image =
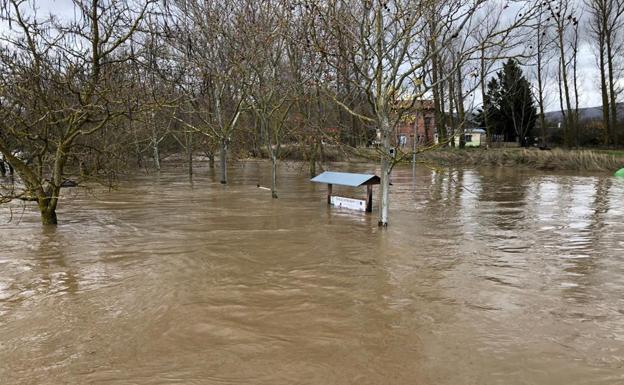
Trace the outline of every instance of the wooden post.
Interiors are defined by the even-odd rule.
[[[367,200],[366,211],[368,212],[372,212],[373,196],[373,186],[369,184],[368,186],[367,184]]]
[[[329,204],[331,204],[332,189],[333,185],[332,184],[328,184],[327,202]]]

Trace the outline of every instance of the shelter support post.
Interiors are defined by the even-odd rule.
[[[373,186],[369,184],[368,186],[367,184],[367,196],[366,211],[368,212],[372,212],[373,196]]]
[[[333,185],[332,184],[328,184],[327,199],[327,203],[330,204],[331,204],[332,189]]]

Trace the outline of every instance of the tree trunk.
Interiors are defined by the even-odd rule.
[[[228,145],[227,143],[227,139],[221,139],[220,157],[221,173],[221,184],[227,184],[227,149]]]
[[[450,132],[449,134],[452,139],[450,143],[451,147],[454,148],[456,147],[455,138],[457,133],[454,115],[455,106],[454,103],[454,82],[452,78],[449,78],[448,82],[449,104],[449,128]]]
[[[41,221],[43,225],[57,225],[58,221],[56,211],[58,199],[60,192],[60,187],[55,187],[47,186],[50,188],[44,188],[38,197],[38,204],[40,212],[41,217]]]
[[[188,168],[188,172],[189,178],[193,179],[192,178],[193,174],[193,156],[192,137],[192,133],[187,133],[186,136],[186,148],[187,152]]]
[[[613,61],[615,60],[613,52],[612,41],[611,30],[606,36],[607,61],[608,67],[609,84],[610,108],[611,108],[610,115],[611,123],[610,123],[612,134],[612,141],[614,145],[618,145],[617,124],[617,112],[616,93],[615,89],[617,80],[614,80],[614,74]]]
[[[575,103],[574,108],[574,145],[578,150],[579,144],[579,99],[578,76],[578,55],[579,33],[577,28],[575,31],[575,36],[573,42],[573,80],[574,102]]]
[[[542,44],[543,38],[543,31],[538,25],[537,34],[537,70],[538,92],[538,97],[537,97],[539,109],[539,115],[541,139],[541,144],[544,148],[546,145],[546,124],[544,108],[544,90],[543,77],[542,66],[543,62],[542,57],[542,51],[544,48]],[[539,21],[541,23],[541,15]]]
[[[599,66],[601,87],[602,105],[602,109],[604,134],[603,144],[608,145],[612,142],[611,121],[609,116],[610,112],[607,79],[605,71],[606,70],[605,55],[605,47],[604,38],[601,34],[599,37]]]
[[[41,211],[41,220],[43,225],[57,225],[58,223],[57,217],[55,209],[45,209]]]
[[[558,32],[559,42],[559,50],[560,58],[559,62],[560,80],[560,84],[563,88],[563,94],[566,106],[566,114],[564,134],[564,143],[566,147],[571,147],[571,141],[570,134],[574,127],[574,119],[572,115],[572,106],[568,80],[568,71],[565,56],[565,51],[564,32],[559,28]]]
[[[159,142],[155,124],[156,124],[155,119],[155,114],[153,111],[151,115],[152,135],[152,142],[154,162],[156,170],[159,171],[161,170],[160,157],[159,150],[158,145],[159,147]]]
[[[492,143],[492,130],[489,122],[488,115],[488,110],[486,94],[487,94],[486,87],[486,79],[487,75],[485,58],[484,45],[481,46],[480,69],[481,76],[480,79],[480,84],[482,100],[482,110],[484,122],[486,133],[486,148],[490,147]]]
[[[566,128],[568,116],[568,112],[564,106],[563,87],[562,89],[561,72],[560,63],[558,63],[557,80],[559,105],[562,117],[562,121],[558,122],[558,128],[560,129],[563,123],[563,137],[564,141],[563,144],[565,145]]]
[[[457,83],[454,88],[455,88],[457,97],[456,106],[457,111],[458,115],[458,124],[457,124],[459,131],[459,146],[461,149],[465,148],[465,113],[464,104],[463,89],[462,68],[461,64],[458,63],[456,77],[457,75]],[[452,95],[449,95],[449,98],[452,98]]]
[[[389,155],[390,147],[390,126],[388,117],[383,115],[379,117],[382,144],[384,152],[381,158],[380,202],[379,209],[379,218],[378,225],[380,226],[387,227],[388,223],[389,203],[389,196],[390,172],[391,172]]]
[[[272,184],[271,188],[272,198],[276,199],[278,198],[277,191],[277,157],[274,151],[271,155],[272,167]]]
[[[158,145],[158,142],[156,138],[153,138],[152,147],[153,145],[153,155],[155,168],[157,171],[161,171],[160,157]]]
[[[3,160],[1,158],[0,161],[0,176],[5,177],[6,175],[6,168]]]
[[[446,138],[446,134],[444,118],[443,103],[442,94],[441,90],[442,88],[438,81],[438,71],[439,67],[438,58],[436,52],[432,56],[432,67],[431,69],[433,86],[432,87],[433,96],[434,100],[435,120],[436,130],[438,137],[438,144],[445,142]],[[437,49],[432,41],[432,50]]]

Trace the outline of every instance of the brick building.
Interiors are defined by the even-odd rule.
[[[413,148],[415,139],[417,146],[429,145],[434,143],[435,127],[435,110],[433,100],[421,100],[416,102],[410,111],[405,112],[400,122],[396,125],[394,138],[396,147],[402,147]]]

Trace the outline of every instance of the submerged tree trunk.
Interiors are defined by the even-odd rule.
[[[192,135],[194,135],[190,132],[186,134],[186,149],[187,153],[188,169],[188,174],[191,179],[192,179],[193,173],[193,158]]]
[[[60,195],[60,173],[53,178],[56,182],[55,186],[49,184],[41,188],[37,193],[37,201],[40,213],[42,225],[57,225],[58,223],[56,211],[58,202],[58,198]],[[62,165],[56,165],[61,167],[62,171]]]
[[[152,142],[153,150],[154,165],[156,170],[159,171],[161,170],[160,157],[159,149],[158,145],[158,141],[156,137],[154,137]]]
[[[277,169],[278,155],[280,150],[279,139],[275,131],[269,131],[269,124],[268,120],[266,116],[262,116],[260,119],[260,126],[261,132],[265,141],[264,145],[265,145],[267,153],[271,160],[272,166],[272,171],[271,192],[272,198],[276,199],[278,198],[277,191]],[[273,138],[277,139],[276,140],[277,144],[274,146],[273,142]]]
[[[54,225],[58,224],[56,211],[64,167],[66,160],[68,151],[66,146],[59,146],[55,154],[56,158],[52,170],[52,182],[43,182],[32,168],[29,168],[25,163],[15,156],[6,147],[0,137],[0,154],[4,156],[3,160],[9,168],[12,176],[13,174],[13,163],[17,171],[21,176],[24,183],[29,194],[28,198],[37,202],[40,214],[42,224],[47,225]],[[65,145],[71,146],[70,141]]]
[[[390,129],[389,118],[383,115],[379,117],[382,144],[384,151],[381,158],[380,199],[378,226],[387,227],[388,223],[389,203],[389,189],[390,181],[389,181],[391,169],[389,156],[390,146]]]
[[[158,147],[160,142],[157,134],[155,117],[155,113],[153,111],[151,115],[152,142],[152,146],[154,162],[155,169],[159,171],[161,170],[160,157],[159,149]]]
[[[277,191],[277,157],[274,151],[271,155],[272,167],[272,181],[271,190],[272,198],[276,199],[278,198]]]
[[[227,154],[228,146],[227,139],[222,139],[221,142],[220,154],[221,176],[221,181],[220,179],[221,184],[227,184]]]
[[[52,209],[46,208],[40,211],[41,215],[41,221],[43,225],[57,225],[58,223],[56,212],[56,209]]]
[[[209,167],[212,169],[216,168],[215,167],[215,157],[213,152],[210,152],[208,155],[209,163]]]

